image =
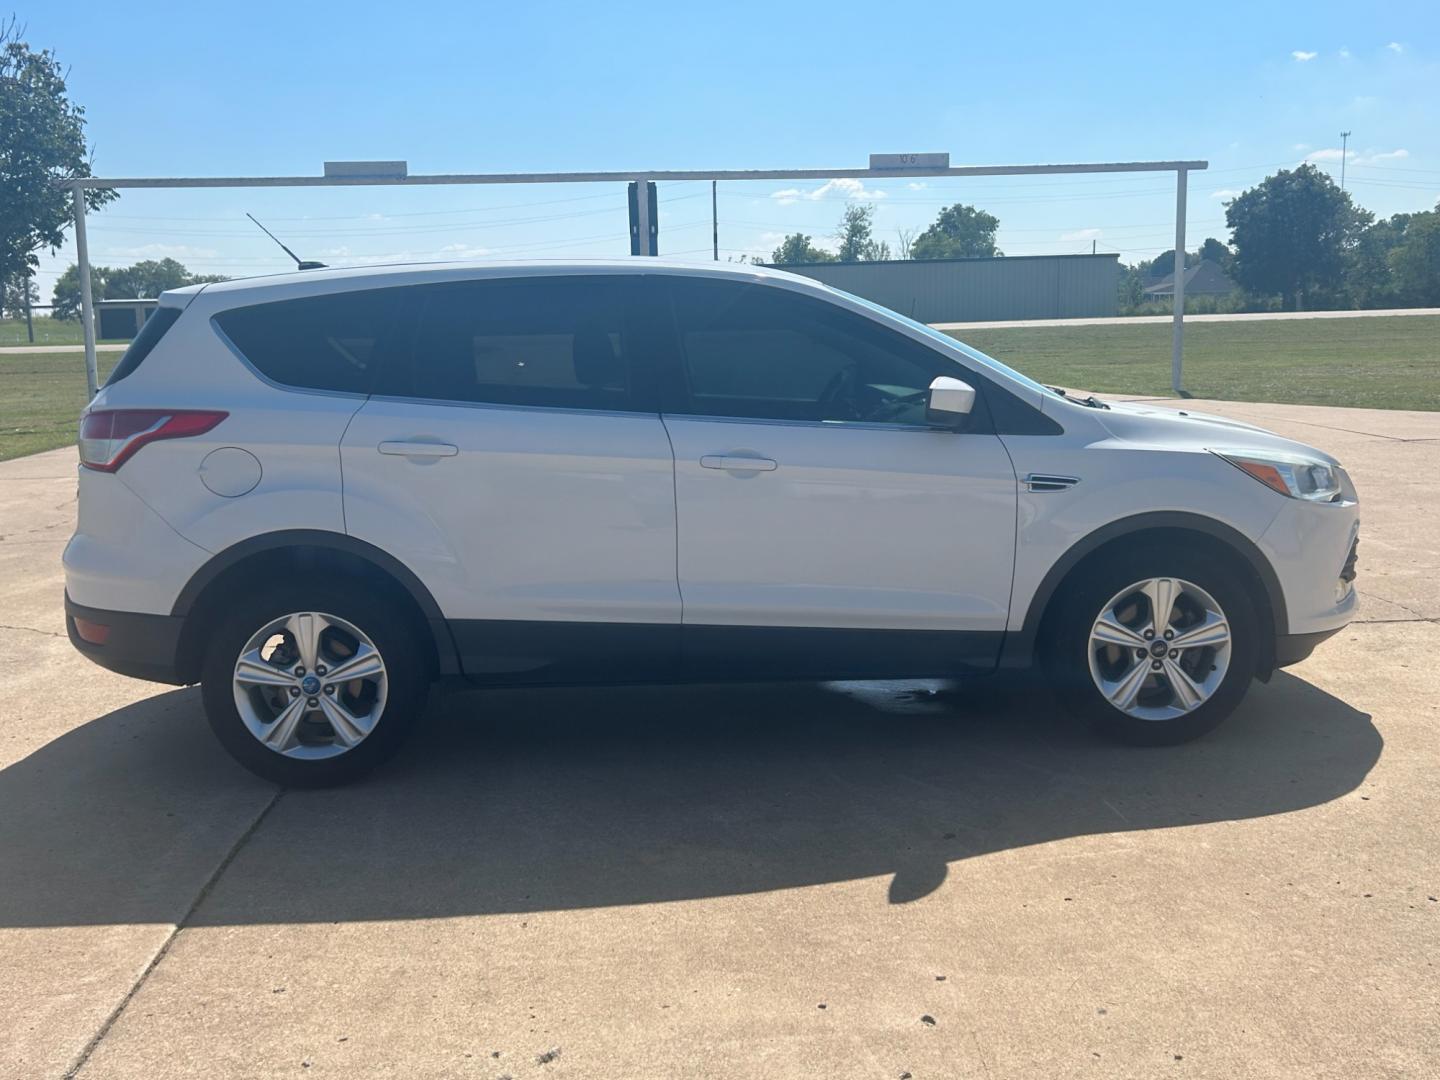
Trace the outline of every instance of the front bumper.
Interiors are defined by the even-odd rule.
[[[1275,668],[1284,668],[1298,663],[1308,658],[1316,647],[1340,631],[1343,627],[1311,633],[1283,635],[1277,637],[1275,645]]]
[[[73,602],[67,592],[65,597],[66,629],[71,642],[77,650],[102,667],[133,678],[182,686],[189,681],[180,675],[178,661],[179,647],[184,618],[177,616],[113,611],[86,607]],[[103,643],[85,639],[77,628],[77,619],[95,626],[107,628]],[[88,633],[93,637],[96,632],[91,628]]]

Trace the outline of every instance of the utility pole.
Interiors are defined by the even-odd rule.
[[[1341,184],[1342,192],[1345,188],[1345,176],[1346,160],[1348,156],[1348,139],[1351,135],[1351,131],[1345,131],[1340,133],[1342,138]]]
[[[718,261],[718,199],[717,195],[718,181],[712,179],[712,221],[713,255],[714,261]]]
[[[23,281],[25,314],[28,342],[33,345],[34,339],[31,291],[33,287],[30,272],[27,268]]]
[[[1096,254],[1097,240],[1094,238],[1092,238],[1092,256]]]

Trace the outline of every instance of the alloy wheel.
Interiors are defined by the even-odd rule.
[[[331,614],[299,611],[270,621],[251,636],[236,659],[233,678],[234,700],[240,716],[250,734],[271,751],[295,759],[314,760],[338,756],[354,748],[374,730],[386,705],[388,679],[383,657],[369,637],[352,624]]]
[[[1119,591],[1105,604],[1092,624],[1088,644],[1089,668],[1096,687],[1111,706],[1128,715],[1142,720],[1165,721],[1190,713],[1207,702],[1223,682],[1230,663],[1232,644],[1231,628],[1223,610],[1211,594],[1192,583],[1178,578],[1159,577],[1139,581]]]

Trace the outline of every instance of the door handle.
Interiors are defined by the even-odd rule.
[[[742,472],[763,472],[774,471],[779,467],[775,460],[763,457],[734,454],[717,454],[700,457],[700,463],[703,468]]]
[[[386,441],[379,443],[377,448],[380,454],[420,458],[452,457],[458,455],[458,447],[452,444],[434,442],[398,440],[400,441]]]

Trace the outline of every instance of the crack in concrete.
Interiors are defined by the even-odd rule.
[[[33,627],[8,624],[0,624],[0,630],[9,630],[29,632],[52,637],[63,638],[68,635],[53,631],[48,631]]]
[[[63,1075],[63,1080],[73,1080],[86,1065],[96,1050],[151,975],[168,954],[179,935],[239,853],[283,796],[285,789],[277,789],[205,882],[183,916],[175,925],[153,957],[92,1038],[88,1041]]]

